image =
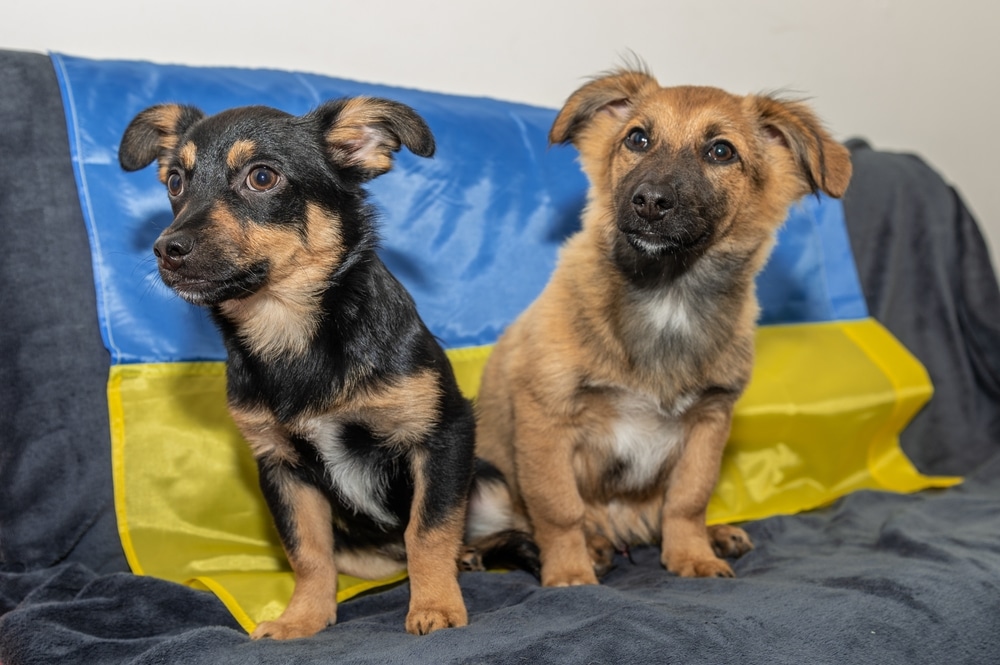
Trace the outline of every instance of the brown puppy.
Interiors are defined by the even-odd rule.
[[[574,92],[558,115],[550,132],[550,142],[575,144],[591,186],[581,229],[563,248],[558,265],[544,292],[502,336],[485,370],[478,403],[477,451],[506,474],[517,504],[529,519],[542,556],[542,584],[550,586],[593,584],[609,563],[614,550],[641,543],[662,543],[662,565],[681,576],[734,576],[730,565],[718,556],[739,556],[753,547],[745,531],[734,526],[705,527],[706,508],[717,479],[735,403],[749,381],[753,362],[755,321],[758,315],[753,279],[765,262],[791,202],[819,189],[837,198],[845,192],[852,171],[847,150],[832,139],[806,105],[760,96],[738,96],[707,87],[662,87],[647,72],[622,70],[594,80]]]

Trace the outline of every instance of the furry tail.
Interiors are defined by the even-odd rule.
[[[515,510],[508,486],[501,472],[485,460],[477,459],[472,488],[470,493],[466,525],[465,548],[459,562],[462,569],[472,571],[500,568],[517,568],[525,570],[540,578],[540,551],[531,536],[527,520]]]

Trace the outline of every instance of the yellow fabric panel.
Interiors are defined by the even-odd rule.
[[[925,476],[916,471],[898,444],[898,434],[933,394],[930,381],[922,365],[887,330],[871,318],[859,321],[762,327],[757,331],[755,368],[751,383],[736,407],[730,439],[718,483],[709,506],[709,523],[756,519],[777,514],[789,514],[821,506],[858,489],[872,489],[905,492],[955,485],[961,478]]]
[[[109,382],[116,510],[123,547],[134,571],[209,590],[219,596],[246,630],[281,613],[293,589],[293,579],[258,487],[256,465],[226,411],[224,365],[217,362],[113,366]],[[955,484],[960,478],[929,478],[918,473],[899,449],[897,434],[931,395],[930,382],[921,365],[878,323],[867,321],[765,327],[757,333],[757,363],[751,384],[738,405],[720,480],[708,510],[711,522],[739,521],[818,507],[859,488],[907,492]],[[449,351],[461,388],[474,397],[490,346]],[[404,574],[392,579],[372,581],[340,576],[339,600],[404,578]]]
[[[259,492],[256,465],[245,443],[230,419],[226,406],[224,363],[218,362],[112,366],[109,387],[116,514],[124,551],[133,571],[215,592],[249,633],[258,622],[278,617],[289,599],[295,583],[268,510]],[[337,599],[345,600],[367,590],[405,579],[405,573],[392,578],[373,582],[341,574]]]
[[[486,361],[492,350],[493,345],[486,345],[447,350],[447,354],[452,365],[459,388],[468,398],[475,398],[478,394],[479,386],[482,374]]]

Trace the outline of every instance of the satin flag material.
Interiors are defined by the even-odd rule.
[[[445,345],[465,393],[474,396],[484,361],[499,334],[544,287],[562,241],[576,229],[587,186],[571,148],[546,146],[546,135],[556,111],[487,99],[452,96],[289,72],[168,66],[137,62],[99,61],[52,55],[64,97],[73,159],[90,240],[102,333],[112,358],[109,382],[116,508],[122,542],[133,570],[216,592],[246,629],[281,613],[294,583],[257,486],[255,463],[226,413],[223,345],[204,312],[179,300],[160,284],[149,248],[171,218],[167,198],[152,169],[126,175],[117,165],[117,146],[126,125],[142,108],[162,102],[191,103],[210,113],[241,104],[267,104],[299,115],[327,99],[360,94],[390,97],[413,106],[427,120],[437,138],[438,154],[429,161],[401,151],[393,171],[371,182],[370,191],[382,214],[382,258],[413,294],[423,319]],[[720,481],[710,506],[710,521],[744,520],[814,508],[860,488],[908,491],[953,484],[956,478],[928,478],[917,473],[898,447],[897,434],[932,393],[926,371],[886,330],[868,317],[855,272],[839,202],[821,196],[806,198],[791,210],[774,255],[757,282],[762,310],[754,378],[738,407]],[[341,577],[339,599],[397,580],[363,580]]]

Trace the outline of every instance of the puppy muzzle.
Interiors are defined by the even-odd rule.
[[[632,247],[645,254],[655,255],[691,251],[707,243],[712,234],[712,224],[698,215],[698,207],[682,200],[675,188],[668,183],[656,183],[645,181],[635,186],[622,201],[618,213],[618,227]]]
[[[183,231],[172,232],[168,229],[158,238],[153,247],[162,281],[183,299],[195,305],[214,305],[227,300],[244,298],[258,291],[267,280],[268,270],[268,261],[259,261],[244,267],[238,266],[225,258],[222,251],[199,240],[194,233]]]

